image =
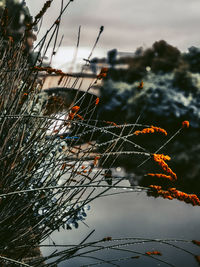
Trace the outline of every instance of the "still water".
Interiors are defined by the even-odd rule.
[[[128,237],[160,239],[177,239],[200,240],[199,221],[200,223],[200,208],[177,200],[171,200],[151,197],[147,196],[145,192],[129,192],[96,199],[90,204],[91,210],[87,212],[87,217],[85,221],[88,227],[81,223],[78,229],[55,231],[51,237],[56,244],[65,245],[78,244],[94,229],[96,230],[87,241],[99,240],[107,236],[114,238],[124,238]],[[123,249],[127,249],[142,253],[149,251],[157,250],[161,252],[163,256],[154,256],[154,257],[172,264],[171,266],[191,267],[199,266],[194,255],[200,255],[200,247],[191,243],[177,242],[172,244],[188,250],[195,254],[192,255],[177,248],[156,242],[150,242],[148,243],[135,244],[128,247],[120,247]],[[141,256],[137,259],[134,258],[115,262],[116,266],[136,266],[140,267],[167,266],[167,264],[160,262],[147,256]],[[139,255],[135,253],[110,249],[108,250],[103,250],[91,255],[100,258],[109,260],[134,256]],[[90,259],[78,257],[74,258],[59,264],[59,267],[69,266],[76,267],[98,262],[98,259]],[[42,248],[43,256],[48,255],[56,249]],[[45,244],[53,244],[50,239],[45,241]],[[108,241],[106,245],[112,245],[115,241]],[[130,185],[128,181],[125,181],[122,186]],[[104,262],[101,266],[113,266]],[[112,192],[116,193],[118,191],[114,190]]]
[[[200,223],[200,207],[185,203],[175,199],[171,200],[147,196],[146,192],[127,192],[123,191],[123,193],[96,199],[90,203],[91,209],[87,212],[87,216],[85,221],[86,225],[80,222],[78,229],[66,230],[55,231],[48,240],[42,244],[52,245],[54,241],[55,245],[77,245],[94,230],[96,231],[88,238],[87,242],[101,240],[106,237],[112,237],[112,241],[104,242],[107,246],[117,244],[113,239],[122,238],[137,238],[185,240],[200,240],[199,221]],[[190,242],[184,242],[179,241],[166,244],[159,242],[148,242],[129,245],[128,247],[120,246],[121,250],[111,249],[101,250],[97,253],[90,254],[90,256],[97,257],[92,259],[90,258],[76,256],[71,259],[66,260],[58,265],[60,267],[72,267],[85,266],[98,262],[98,258],[106,260],[128,258],[130,259],[112,262],[114,266],[133,266],[144,267],[163,266],[192,267],[199,266],[197,261],[194,255],[200,255],[200,247]],[[62,251],[63,247],[42,247],[43,256],[47,256],[55,250]],[[148,251],[158,251],[162,253],[162,256],[156,255],[152,257],[144,254]],[[123,186],[130,186],[129,180],[121,182]],[[99,266],[113,266],[105,262]],[[108,192],[113,193],[119,192],[113,189]],[[138,181],[132,181],[131,184],[138,184]],[[123,171],[119,176],[124,177]],[[139,258],[133,258],[139,255]],[[75,255],[79,255],[78,251]]]

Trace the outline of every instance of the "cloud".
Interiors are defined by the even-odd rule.
[[[156,40],[164,39],[183,50],[192,45],[199,45],[197,34],[200,21],[199,11],[200,9],[200,2],[197,0],[147,0],[108,0],[76,0],[70,4],[63,18],[61,26],[61,33],[65,34],[63,45],[68,46],[76,45],[77,34],[79,25],[82,25],[81,45],[90,47],[95,40],[100,26],[104,24],[105,30],[99,44],[104,49],[110,49],[114,47],[120,50],[129,50],[133,51],[136,47],[144,44],[149,46]],[[43,26],[47,29],[53,19],[59,14],[60,6],[60,1],[57,0],[52,3],[52,8],[47,13]],[[36,14],[45,1],[37,0],[27,0],[27,5],[30,7],[31,13]]]

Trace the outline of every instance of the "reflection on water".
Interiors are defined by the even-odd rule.
[[[86,222],[88,226],[79,223],[79,228],[69,231],[63,230],[59,232],[55,232],[51,237],[56,244],[78,244],[94,229],[96,230],[89,239],[89,241],[98,240],[110,235],[112,238],[129,237],[161,239],[168,238],[195,240],[200,240],[200,233],[198,228],[200,219],[199,207],[194,207],[178,200],[167,200],[159,198],[148,197],[145,192],[137,193],[133,192],[110,196],[94,200],[91,204],[91,209],[87,214]],[[148,251],[157,250],[161,252],[163,256],[154,256],[170,263],[174,266],[198,266],[193,256],[178,249],[165,244],[155,243],[143,244],[135,244],[127,248],[142,253]],[[115,262],[120,266],[168,266],[164,264],[146,256],[142,256],[138,259],[130,259],[125,261]],[[138,255],[133,253],[113,250],[101,251],[92,255],[100,258],[107,259],[122,258]],[[61,267],[70,266],[74,267],[96,262],[99,260],[76,257],[72,259],[60,264]],[[200,255],[199,247],[188,243],[177,243],[174,244],[179,246],[188,249],[196,255]],[[51,250],[46,248],[41,250],[45,256],[56,249],[54,248]],[[53,244],[50,239],[44,244]],[[104,263],[100,266],[112,266]],[[128,182],[123,182],[124,186],[128,185]],[[118,191],[114,190],[112,192],[116,193]],[[112,244],[112,240],[108,243]]]

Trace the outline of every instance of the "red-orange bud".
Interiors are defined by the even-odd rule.
[[[72,107],[71,111],[74,113],[78,112],[80,108],[79,106],[75,106],[73,107]]]
[[[182,124],[182,128],[189,128],[189,121],[183,121]]]

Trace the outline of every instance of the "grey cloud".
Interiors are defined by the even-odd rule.
[[[76,42],[78,26],[82,24],[82,33],[81,40],[83,46],[91,46],[97,35],[100,26],[104,24],[105,30],[99,44],[104,48],[111,48],[115,47],[120,50],[125,49],[131,49],[136,46],[144,44],[150,45],[157,40],[163,39],[183,49],[195,43],[198,45],[197,33],[200,22],[200,4],[199,0],[147,0],[75,0],[69,7],[63,18],[61,26],[61,33],[65,34],[63,45],[74,45]],[[47,28],[54,17],[59,13],[60,7],[60,1],[55,0],[52,5],[52,9],[49,10],[43,26]],[[35,14],[45,1],[37,0],[27,0],[30,10]]]

